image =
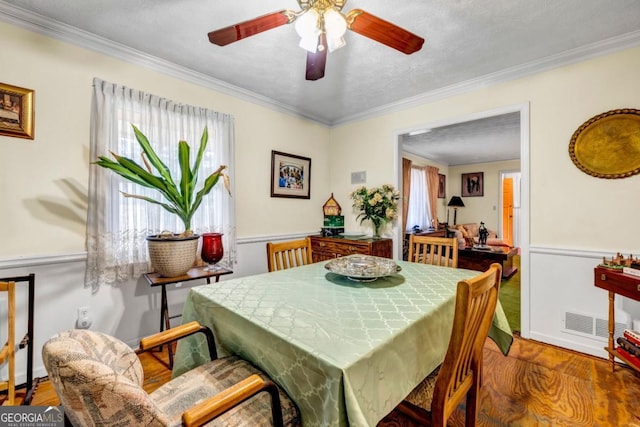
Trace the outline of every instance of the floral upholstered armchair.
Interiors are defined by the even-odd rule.
[[[178,426],[183,425],[234,426],[300,426],[300,417],[297,408],[284,391],[277,386],[262,372],[248,362],[236,356],[217,358],[212,332],[194,321],[141,340],[139,351],[144,351],[201,331],[207,335],[213,360],[175,378],[149,394],[142,388],[143,380],[142,366],[136,353],[122,341],[103,333],[78,329],[60,333],[48,340],[43,347],[42,354],[46,370],[69,420],[74,426],[118,425],[123,426]]]

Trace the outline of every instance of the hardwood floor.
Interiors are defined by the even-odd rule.
[[[615,372],[611,372],[608,361],[532,341],[516,338],[508,356],[503,356],[491,340],[487,341],[484,352],[484,366],[478,426],[640,426],[640,376],[634,371],[621,365],[616,366]],[[154,390],[170,378],[166,353],[144,353],[141,357],[146,376],[144,387],[148,392]],[[32,405],[58,405],[58,398],[47,380],[40,382],[32,400]],[[379,427],[411,427],[418,426],[395,411],[380,422]],[[464,426],[464,408],[460,406],[450,421],[449,426]]]

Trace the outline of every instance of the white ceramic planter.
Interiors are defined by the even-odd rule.
[[[147,237],[149,255],[153,269],[163,277],[174,277],[183,275],[193,266],[197,256],[198,239],[200,235],[195,235],[187,237],[169,237],[156,235]]]

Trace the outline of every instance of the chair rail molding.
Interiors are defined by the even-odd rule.
[[[555,246],[530,246],[529,249],[530,254],[535,254],[552,255],[572,257],[583,258],[602,259],[602,257],[609,257],[619,252],[626,253],[632,253],[638,251],[630,250],[622,250],[591,249],[567,248]]]
[[[77,262],[86,260],[87,256],[87,252],[76,252],[78,253],[73,253],[53,255],[21,256],[13,258],[0,259],[0,270],[7,269],[24,267],[41,266],[51,265],[65,263]]]
[[[42,266],[51,265],[74,262],[86,262],[87,254],[84,250],[83,252],[49,255],[19,256],[0,259],[0,270],[25,267]],[[288,240],[304,238],[310,235],[318,234],[318,231],[290,234],[257,236],[238,238],[237,245],[247,245],[259,243],[265,243],[271,241],[284,240]]]

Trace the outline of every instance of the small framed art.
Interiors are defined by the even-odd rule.
[[[445,198],[446,196],[446,175],[442,174],[438,174],[438,198]]]
[[[276,151],[272,151],[271,168],[271,197],[297,198],[310,199],[311,158]]]
[[[484,192],[484,181],[483,172],[476,172],[474,173],[465,173],[461,174],[462,187],[461,192],[462,197],[466,197],[483,196]]]
[[[0,83],[0,135],[16,137],[21,138],[34,139],[34,91],[32,90],[6,84]]]

